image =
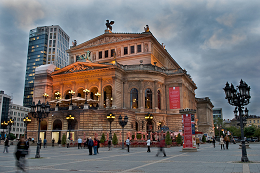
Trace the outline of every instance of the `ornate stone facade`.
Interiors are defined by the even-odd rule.
[[[116,133],[119,137],[121,133],[121,128],[118,122],[119,115],[128,116],[128,123],[125,128],[125,133],[134,135],[137,132],[145,132],[150,131],[154,132],[158,131],[161,126],[168,126],[170,130],[177,132],[182,129],[182,120],[179,110],[187,108],[196,109],[195,93],[196,85],[186,71],[182,69],[150,32],[136,34],[126,34],[106,33],[93,39],[72,48],[68,50],[71,64],[59,70],[49,70],[37,70],[35,77],[35,82],[34,101],[43,100],[42,93],[46,93],[50,96],[44,101],[49,101],[53,109],[50,114],[44,121],[46,125],[41,130],[41,135],[49,141],[53,138],[57,138],[57,131],[59,139],[63,133],[67,134],[68,128],[66,117],[69,113],[75,115],[75,120],[72,131],[74,139],[83,138],[90,136],[100,136],[103,132],[107,136],[109,129],[109,123],[106,118],[106,115],[111,112],[116,115],[116,120],[112,124],[112,133]],[[177,100],[179,107],[171,108],[170,88],[178,88],[179,94]],[[28,136],[36,138],[37,134],[37,123],[34,119],[28,128]],[[59,109],[55,111],[55,93],[59,91],[61,94],[61,100],[59,100]],[[153,114],[153,121],[148,123],[145,119],[145,115],[149,113]],[[89,109],[84,109],[84,98],[87,98],[89,105]],[[90,60],[86,59],[83,62],[81,58],[77,58],[82,55],[90,57]],[[83,90],[90,89],[90,93],[86,96]],[[70,90],[76,91],[73,97],[69,93]],[[73,105],[72,110],[69,110],[69,105],[72,100]],[[96,96],[97,92],[102,95]]]

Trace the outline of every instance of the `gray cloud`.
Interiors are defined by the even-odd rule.
[[[25,1],[21,4],[16,1],[4,1],[0,6],[0,17],[1,21],[0,36],[1,41],[0,44],[1,58],[0,75],[1,76],[0,87],[8,93],[14,93],[14,102],[18,104],[22,104],[22,100],[29,30],[37,26],[52,25],[60,25],[73,41],[75,38],[79,44],[104,33],[106,19],[115,20],[113,27],[113,32],[131,32],[138,33],[143,32],[143,27],[148,24],[153,35],[157,38],[159,42],[166,44],[166,49],[180,65],[180,66],[188,71],[198,87],[196,91],[196,97],[209,97],[215,106],[223,108],[225,118],[232,118],[234,108],[228,104],[224,97],[223,87],[227,81],[231,82],[235,85],[238,85],[241,78],[247,82],[252,88],[252,97],[250,105],[248,107],[251,114],[259,114],[260,110],[257,102],[260,98],[260,93],[259,89],[260,55],[259,47],[260,39],[259,11],[260,1],[228,1],[222,0],[194,1],[169,1],[140,1],[134,0],[130,2],[118,0],[104,1],[59,1],[31,1],[31,4]]]

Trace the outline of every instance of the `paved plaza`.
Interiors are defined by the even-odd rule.
[[[157,152],[157,148],[151,148],[151,153],[146,152],[147,148],[138,147],[134,148],[130,148],[129,154],[127,151],[120,148],[114,148],[110,151],[106,148],[99,148],[99,154],[90,156],[87,149],[79,149],[76,147],[67,148],[63,147],[54,147],[42,148],[40,152],[42,159],[35,159],[36,147],[34,146],[30,147],[30,153],[27,159],[29,170],[26,172],[49,173],[80,172],[100,172],[104,173],[121,172],[147,172],[151,173],[164,172],[189,173],[251,173],[260,173],[260,143],[250,143],[251,149],[247,149],[248,158],[253,163],[239,163],[241,156],[241,150],[238,144],[231,144],[229,150],[220,150],[220,145],[216,145],[214,149],[212,144],[203,144],[197,152],[181,152],[183,147],[178,147],[164,148],[168,157],[164,157],[161,153],[158,158],[155,156]],[[9,153],[2,153],[4,146],[0,145],[1,152],[0,157],[0,172],[16,172],[15,161],[13,153],[15,149],[15,146],[9,146]]]

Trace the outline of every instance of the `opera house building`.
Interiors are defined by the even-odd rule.
[[[163,127],[167,127],[174,134],[182,132],[182,116],[179,111],[186,108],[192,109],[196,109],[195,90],[197,89],[196,85],[189,74],[182,68],[178,64],[162,45],[146,27],[145,31],[140,33],[114,33],[109,30],[105,30],[105,33],[92,39],[80,44],[74,43],[67,52],[69,56],[70,65],[60,69],[51,64],[40,66],[35,69],[34,98],[35,105],[38,101],[50,103],[50,114],[41,120],[40,127],[40,136],[43,141],[45,137],[49,143],[54,138],[56,142],[65,134],[73,140],[80,138],[91,137],[100,137],[104,133],[107,139],[110,129],[110,122],[107,118],[107,114],[113,114],[115,117],[111,125],[112,134],[116,133],[119,139],[122,134],[122,128],[119,123],[119,116],[121,115],[123,121],[127,115],[128,121],[124,128],[124,140],[128,137],[132,138],[132,135],[158,132]],[[28,126],[28,137],[37,139],[38,129],[38,122],[36,118],[32,118],[32,122]]]

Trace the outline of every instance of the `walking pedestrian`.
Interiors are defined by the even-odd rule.
[[[147,152],[152,152],[150,150],[150,146],[151,142],[149,138],[148,139],[147,141],[146,141],[148,149],[147,148]]]
[[[68,137],[66,140],[67,148],[69,148],[70,140]]]
[[[54,145],[55,139],[53,137],[52,142],[52,147],[54,147]]]
[[[97,137],[96,139],[98,143],[97,148],[97,154],[99,154],[98,150],[100,146],[100,142]]]
[[[230,139],[227,133],[224,139],[224,140],[226,144],[226,149],[228,149],[228,144],[229,146]]]
[[[80,149],[80,146],[82,150],[82,144],[81,146],[82,142],[82,140],[79,136],[78,141],[78,149]]]
[[[7,137],[6,136],[4,143],[4,149],[3,154],[4,152],[8,153],[8,151],[9,141]]]
[[[199,150],[200,142],[200,141],[198,137],[196,137],[197,150],[198,148]]]
[[[59,138],[58,143],[60,149],[61,146],[61,140]]]
[[[164,139],[160,139],[158,151],[156,155],[158,157],[161,151],[164,155],[165,158],[166,156],[166,154],[164,149],[165,145],[165,140]]]
[[[26,164],[25,156],[28,155],[28,150],[29,146],[26,142],[25,140],[24,142],[24,137],[22,136],[19,141],[17,145],[17,148],[15,154],[16,160],[17,158],[16,165],[18,169],[20,169],[25,172],[25,168]]]
[[[34,138],[32,138],[32,142],[34,143]]]
[[[84,149],[85,149],[87,145],[86,142],[86,138],[83,139]]]
[[[129,136],[128,139],[126,141],[127,151],[129,152],[130,143]]]
[[[89,151],[89,155],[92,155],[92,148],[94,144],[92,139],[91,138],[90,136],[88,144]]]
[[[212,137],[213,141],[212,140],[213,144],[213,145],[215,149],[215,141],[216,143],[215,138],[214,136]]]
[[[44,142],[44,149],[46,147],[47,149],[47,139],[45,137]]]
[[[221,149],[222,151],[222,146],[225,151],[224,143],[224,139],[222,135],[221,134],[220,141]]]
[[[94,138],[93,146],[94,148],[94,155],[98,154],[97,153],[97,150],[98,142],[96,138]]]

